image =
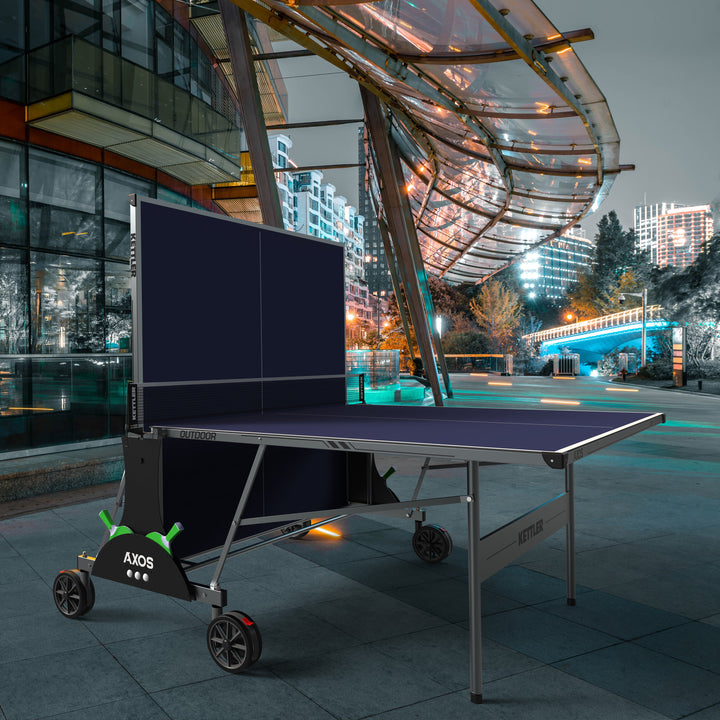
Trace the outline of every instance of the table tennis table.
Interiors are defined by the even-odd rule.
[[[128,392],[128,431],[122,441],[126,468],[112,512],[100,514],[108,529],[96,556],[78,555],[76,568],[59,572],[52,589],[57,608],[69,618],[83,616],[96,601],[91,575],[190,601],[200,601],[212,606],[206,641],[213,660],[227,672],[242,673],[260,658],[263,642],[256,622],[241,611],[225,611],[228,596],[220,581],[229,558],[359,513],[396,514],[416,524],[411,545],[420,558],[430,563],[444,560],[453,546],[447,530],[424,521],[431,507],[455,504],[467,506],[471,701],[482,702],[481,582],[563,528],[566,533],[566,602],[575,605],[574,464],[586,456],[664,421],[662,413],[603,412],[345,404],[343,296],[342,246],[137,198],[133,253],[134,381]],[[183,319],[168,317],[162,306],[178,274],[198,269],[215,307],[235,308],[241,295],[254,343],[245,338],[235,349],[258,349],[257,357],[214,358],[206,352],[171,353],[166,346],[187,319],[202,321],[211,333],[221,332],[227,313],[207,314],[207,298],[183,309]],[[548,501],[484,536],[480,529],[481,474],[503,463],[547,467],[550,491]],[[319,341],[323,351],[305,359],[278,355],[277,330],[282,314],[266,290],[278,271],[290,280],[297,270],[299,262],[311,288],[303,295],[311,310],[323,316],[329,336]],[[411,496],[399,499],[375,465],[376,454],[417,458],[419,475]],[[430,498],[422,495],[426,472],[447,467],[465,467],[467,478],[465,492]],[[197,230],[208,227],[214,244],[226,242],[224,253],[242,262],[244,286],[238,287],[231,262],[218,269],[217,256],[197,254]],[[215,568],[210,584],[192,582],[187,575],[208,565]],[[293,256],[280,268],[273,262],[279,247]],[[168,228],[174,228],[171,260],[164,256]],[[285,336],[301,329],[282,327]],[[248,256],[257,266],[248,270]]]

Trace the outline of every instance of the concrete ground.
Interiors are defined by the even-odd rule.
[[[287,540],[230,560],[222,577],[233,608],[249,613],[262,631],[263,651],[259,661],[243,675],[227,675],[212,662],[205,646],[209,608],[96,579],[96,607],[80,620],[66,620],[54,607],[50,587],[58,570],[74,566],[77,552],[95,552],[104,529],[96,514],[112,504],[106,497],[50,508],[0,521],[0,717],[11,720],[22,718],[224,720],[367,718],[390,720],[468,718],[543,720],[661,720],[665,718],[719,719],[720,704],[720,398],[640,387],[626,393],[605,382],[591,379],[501,378],[513,385],[488,385],[499,378],[453,376],[456,405],[540,407],[540,399],[580,401],[580,409],[662,411],[668,422],[582,460],[576,465],[578,606],[565,605],[564,535],[560,532],[482,584],[484,705],[471,704],[468,691],[467,526],[464,509],[455,505],[428,510],[428,521],[441,523],[453,535],[454,551],[442,564],[426,565],[412,553],[410,522],[360,515],[338,524],[339,539],[311,532],[305,539]],[[482,524],[489,531],[562,491],[562,473],[539,467],[498,466],[485,469],[481,481]],[[402,498],[411,494],[418,465],[403,457],[379,459],[381,471],[391,464],[398,469],[390,483]],[[437,470],[425,481],[427,494],[446,495],[465,492],[464,471]],[[198,571],[197,580],[208,582],[211,567]]]

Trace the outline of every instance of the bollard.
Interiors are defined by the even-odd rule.
[[[702,391],[702,380],[698,380],[698,391]]]

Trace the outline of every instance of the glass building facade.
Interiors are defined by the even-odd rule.
[[[134,193],[213,211],[208,164],[220,182],[232,178],[244,141],[233,96],[192,22],[189,3],[170,0],[2,0],[0,8],[0,454],[71,442],[101,440],[123,432],[125,388],[131,373],[129,248],[130,238],[128,196]]]

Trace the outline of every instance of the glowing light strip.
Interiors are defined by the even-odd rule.
[[[573,376],[553,376],[553,379],[568,380],[574,380],[577,379]]]
[[[571,338],[581,340],[605,336],[612,334],[619,334],[630,331],[641,330],[642,326],[642,321],[635,322],[611,327],[593,331],[586,331],[580,330],[571,332],[565,335],[553,337],[542,341],[542,345],[550,344]],[[656,320],[658,321],[646,321],[646,330],[668,327],[668,321]]]
[[[491,381],[487,383],[489,384],[487,385],[506,386],[512,386],[512,382],[495,382]]]
[[[606,391],[623,392],[636,392],[640,391],[636,388],[624,388],[609,387],[605,388]]]
[[[470,373],[471,376],[481,377],[485,377],[489,376],[489,373]]]
[[[554,404],[571,405],[581,405],[580,401],[569,400],[551,399],[542,398],[540,401],[542,403]]]
[[[325,527],[312,528],[312,532],[322,533],[330,536],[338,538],[342,536],[340,534]]]
[[[34,407],[8,407],[8,410],[23,411],[54,411],[54,408]]]

